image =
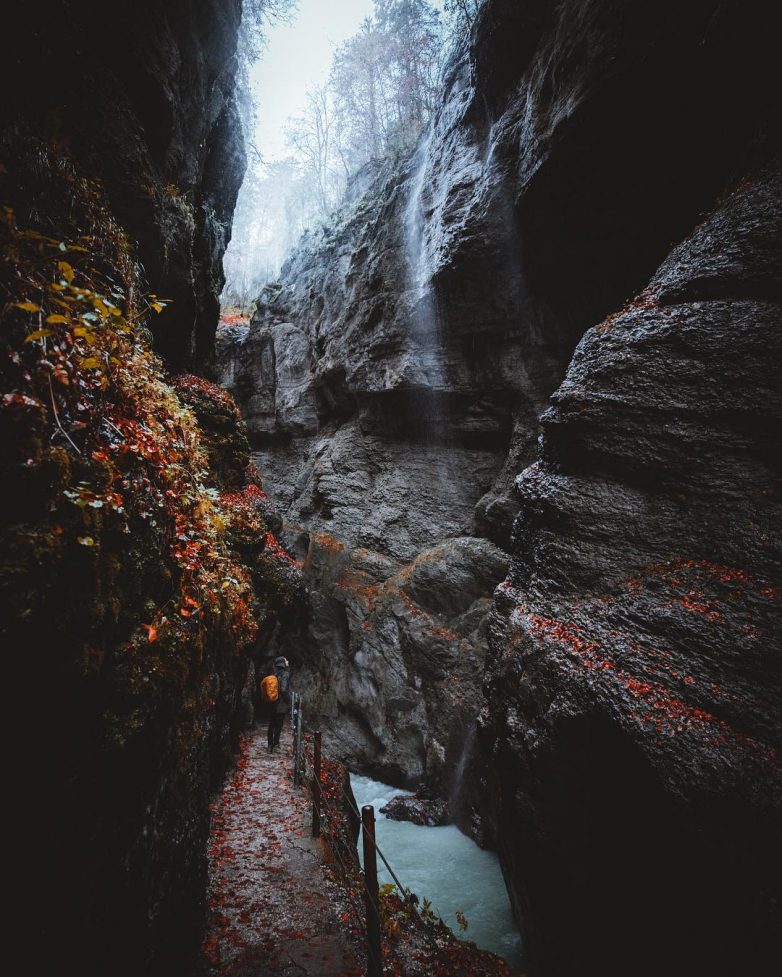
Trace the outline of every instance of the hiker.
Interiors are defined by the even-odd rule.
[[[283,656],[278,656],[274,662],[274,673],[266,676],[261,682],[261,698],[271,709],[268,726],[268,748],[270,752],[279,746],[280,736],[285,716],[290,709],[291,700],[290,685],[290,668],[288,660]]]

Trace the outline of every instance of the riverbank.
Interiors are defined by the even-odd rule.
[[[322,837],[311,838],[312,799],[308,789],[293,786],[292,738],[286,729],[279,752],[268,753],[265,728],[257,727],[241,739],[237,762],[219,798],[213,803],[209,858],[208,916],[199,977],[300,977],[358,977],[366,972],[366,952],[364,895],[355,843],[355,825],[349,816],[354,803],[346,768],[324,757],[322,778],[323,808]],[[387,885],[379,891],[384,977],[512,977],[505,960],[458,938],[428,907],[424,892],[416,907]],[[311,770],[311,743],[304,748]]]

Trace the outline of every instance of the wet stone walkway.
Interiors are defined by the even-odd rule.
[[[265,728],[259,726],[242,739],[238,762],[213,810],[209,857],[209,912],[207,932],[203,947],[203,974],[210,977],[357,977],[364,972],[363,962],[353,952],[339,912],[340,891],[325,869],[326,856],[320,841],[311,838],[311,807],[308,792],[293,786],[292,742],[288,729],[284,732],[279,752],[268,754]]]

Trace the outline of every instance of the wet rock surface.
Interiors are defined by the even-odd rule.
[[[17,650],[8,672],[26,741],[13,772],[17,837],[27,853],[24,868],[10,884],[15,890],[13,932],[20,972],[77,971],[86,974],[188,973],[197,950],[203,915],[209,797],[229,761],[246,701],[248,615],[230,624],[227,599],[216,616],[209,613],[177,544],[204,546],[189,516],[200,501],[204,515],[220,493],[245,487],[248,452],[238,415],[214,401],[200,404],[201,432],[146,345],[149,326],[171,372],[209,360],[222,280],[221,262],[245,160],[233,93],[240,1],[107,4],[84,0],[46,0],[5,17],[0,116],[0,191],[6,235],[18,228],[18,242],[2,249],[2,480],[4,487],[0,583],[2,644]],[[83,367],[72,329],[76,306],[62,302],[42,313],[61,313],[46,351],[30,343],[8,309],[34,268],[22,245],[54,238],[62,283],[93,288],[99,301],[83,321],[101,337],[91,352],[108,364],[108,347],[120,353],[105,372]],[[6,410],[51,362],[58,344],[69,356],[34,411]],[[192,481],[186,492],[172,488],[173,473],[187,466]],[[146,293],[172,301],[158,316],[147,306]],[[98,495],[81,509],[69,502],[85,487]],[[102,396],[76,402],[101,376]],[[47,259],[47,246],[40,243],[35,261]]]
[[[367,175],[369,182],[332,224],[304,241],[244,332],[219,337],[218,366],[247,413],[254,454],[279,488],[288,543],[304,563],[312,596],[310,617],[283,638],[334,749],[391,782],[431,777],[446,793],[464,759],[464,820],[480,809],[487,834],[495,837],[535,971],[545,975],[767,971],[778,919],[778,731],[779,454],[779,185],[768,165],[780,148],[772,91],[777,90],[767,5],[576,2],[554,5],[489,0],[450,70],[431,131],[411,156]],[[453,548],[471,540],[469,579],[488,581],[486,541],[514,557],[488,623],[484,593],[452,608],[442,594],[463,589]],[[483,671],[487,625],[491,648],[478,742],[471,758],[466,745]],[[259,366],[242,373],[242,343]]]
[[[772,973],[782,934],[779,905],[782,789],[779,636],[781,620],[779,449],[782,414],[777,378],[782,361],[779,246],[782,224],[780,169],[775,165],[742,182],[663,264],[636,301],[586,334],[544,420],[541,460],[518,477],[523,506],[516,528],[517,553],[508,580],[500,586],[491,628],[488,705],[482,716],[482,734],[495,770],[487,789],[510,887],[521,908],[531,956],[543,973],[626,973],[627,958],[644,939],[647,947],[634,972]],[[607,913],[612,921],[610,942],[598,932]],[[573,932],[573,943],[561,941],[563,923]]]
[[[400,795],[393,797],[389,803],[380,808],[380,812],[392,820],[406,821],[425,826],[441,826],[449,823],[450,815],[447,802],[440,798],[429,796],[421,792],[412,796]]]
[[[86,176],[101,179],[117,218],[134,243],[151,292],[173,302],[152,322],[157,348],[174,369],[201,367],[211,360],[223,281],[222,258],[230,236],[232,216],[246,163],[235,92],[237,38],[242,0],[227,0],[195,6],[185,0],[141,0],[130,5],[106,4],[92,0],[45,0],[34,7],[19,7],[7,25],[8,56],[1,67],[3,87],[9,94],[0,110],[5,131],[28,128],[38,135],[56,138]]]
[[[484,593],[508,566],[506,555],[484,539],[456,538],[424,552],[399,570],[385,557],[360,548],[355,549],[324,534],[312,534],[303,570],[310,589],[310,610],[285,626],[281,640],[291,658],[296,687],[303,695],[309,722],[320,723],[328,750],[333,756],[346,757],[359,769],[375,771],[404,786],[431,779],[447,792],[463,748],[464,730],[473,724],[480,702],[480,689],[486,645],[485,620],[491,603]]]

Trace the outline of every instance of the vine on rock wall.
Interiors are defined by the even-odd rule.
[[[298,569],[279,547],[266,521],[270,513],[236,407],[227,393],[195,376],[167,378],[164,365],[151,349],[148,322],[168,305],[165,298],[146,294],[132,244],[114,219],[100,183],[83,177],[63,150],[17,133],[0,148],[0,470],[5,497],[0,519],[0,634],[13,653],[9,681],[18,694],[34,775],[25,827],[36,835],[30,897],[69,892],[68,905],[42,922],[50,946],[88,948],[98,970],[121,947],[128,972],[156,972],[154,965],[178,967],[187,940],[197,944],[204,876],[208,794],[231,752],[249,657],[261,628],[299,595]],[[56,812],[44,795],[57,794]]]

